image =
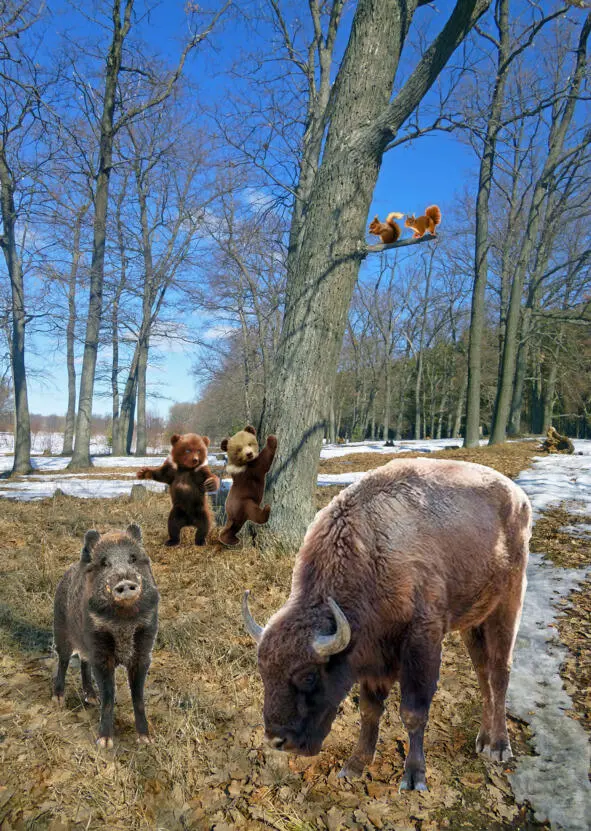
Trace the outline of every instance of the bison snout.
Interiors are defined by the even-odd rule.
[[[127,603],[134,601],[139,597],[141,590],[139,581],[126,579],[118,582],[113,589],[113,596],[116,602]]]

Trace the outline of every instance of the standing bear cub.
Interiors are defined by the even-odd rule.
[[[190,433],[182,435],[174,434],[171,438],[171,451],[169,456],[159,468],[141,467],[136,474],[138,479],[152,479],[169,485],[172,508],[168,520],[168,528],[169,538],[164,545],[174,546],[179,544],[181,529],[186,526],[196,527],[195,545],[204,546],[213,521],[211,510],[205,492],[219,490],[219,478],[212,473],[207,465],[208,447],[210,442],[208,437]]]
[[[266,474],[269,470],[273,461],[277,447],[277,438],[272,435],[268,437],[265,447],[260,453],[255,430],[250,424],[230,438],[222,440],[221,449],[228,454],[227,472],[232,476],[232,484],[225,505],[227,521],[219,536],[220,541],[225,545],[235,545],[240,542],[236,536],[247,520],[259,524],[264,524],[268,521],[270,513],[269,504],[260,509],[260,503],[263,497]]]
[[[99,687],[100,701],[100,722],[98,744],[106,749],[113,746],[113,715],[115,695],[115,667],[121,664],[126,667],[133,705],[138,742],[150,742],[144,703],[144,684],[151,660],[151,654],[157,630],[159,596],[152,573],[149,559],[142,546],[142,534],[138,525],[132,524],[124,531],[111,532],[102,536],[95,530],[86,531],[80,560],[68,569],[57,586],[54,604],[54,640],[59,661],[53,689],[54,700],[63,707],[66,670],[73,653],[79,654],[83,691],[87,702],[95,704],[96,698],[90,668]]]

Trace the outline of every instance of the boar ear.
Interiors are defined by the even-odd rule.
[[[250,425],[248,425],[244,428],[244,432],[247,432],[252,434],[256,436],[256,431],[254,427]]]
[[[93,549],[100,538],[100,533],[92,528],[85,533],[84,544],[81,554],[81,561],[87,563],[91,561],[91,554]]]
[[[201,436],[202,440],[206,446],[207,447],[209,447],[210,443],[210,441],[209,437],[205,436]]]
[[[226,438],[224,438],[221,443],[220,446],[221,450],[225,453],[228,449],[228,439]]]
[[[180,437],[180,435],[175,433],[171,436],[170,441],[172,445],[179,441]]]
[[[135,523],[131,523],[126,529],[126,534],[136,541],[141,543],[142,539],[142,532],[140,526]]]

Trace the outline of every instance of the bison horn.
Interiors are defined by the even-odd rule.
[[[312,643],[313,648],[318,655],[322,657],[328,657],[338,653],[346,649],[350,641],[351,635],[351,631],[350,626],[345,615],[336,602],[329,596],[327,600],[335,619],[337,627],[335,634],[331,635],[317,635]]]
[[[245,628],[257,644],[260,642],[264,629],[256,623],[250,612],[248,605],[248,598],[251,591],[247,590],[244,593],[242,601],[242,611]]]

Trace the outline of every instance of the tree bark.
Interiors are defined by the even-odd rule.
[[[575,105],[586,67],[586,46],[591,28],[591,14],[589,14],[581,30],[578,46],[575,71],[570,79],[566,103],[561,117],[552,121],[548,143],[548,151],[541,174],[535,185],[523,242],[516,267],[510,296],[503,353],[499,376],[499,381],[490,440],[490,444],[505,442],[507,424],[509,416],[518,341],[518,333],[523,287],[526,271],[536,244],[543,206],[547,195],[547,189],[555,171],[561,160],[566,135],[574,114]]]
[[[385,148],[437,78],[446,61],[489,3],[459,2],[440,35],[428,49],[396,99],[389,103],[400,54],[417,3],[399,1],[386,4],[377,0],[359,0],[349,40],[327,107],[331,117],[322,159],[308,201],[297,257],[289,259],[286,300],[282,330],[271,382],[265,420],[266,432],[276,432],[281,438],[273,469],[268,477],[267,497],[273,504],[268,529],[273,538],[290,548],[298,544],[313,515],[313,495],[326,410],[326,396],[332,393],[349,304],[361,259],[355,248],[364,237],[365,222]],[[307,406],[301,406],[303,392]]]
[[[10,349],[14,394],[15,420],[13,474],[26,474],[32,471],[31,458],[31,442],[25,359],[25,338],[26,318],[22,262],[18,252],[16,237],[16,212],[14,198],[14,181],[3,146],[0,150],[0,198],[3,227],[3,234],[0,242],[3,252],[10,280],[12,324],[10,342]]]
[[[100,125],[99,158],[94,203],[94,223],[92,256],[90,274],[90,295],[82,369],[74,451],[69,468],[76,469],[90,466],[90,443],[93,395],[102,311],[107,210],[110,176],[112,167],[114,114],[118,75],[120,70],[124,40],[130,29],[133,0],[126,0],[123,23],[120,14],[120,0],[113,0],[113,36],[107,59],[103,108]]]
[[[508,70],[509,40],[509,0],[498,0],[496,19],[498,29],[497,72],[491,103],[480,167],[476,208],[476,218],[474,272],[468,357],[468,375],[466,419],[464,447],[475,447],[479,445],[482,348],[486,308],[485,299],[488,271],[489,231],[489,206],[497,142],[503,108]]]
[[[68,283],[68,319],[66,331],[66,352],[68,383],[68,401],[65,424],[62,455],[72,456],[75,421],[76,393],[75,348],[75,330],[77,317],[76,304],[76,291],[79,265],[81,256],[80,243],[83,222],[90,206],[87,202],[86,204],[82,205],[76,215],[72,245],[72,259]]]

